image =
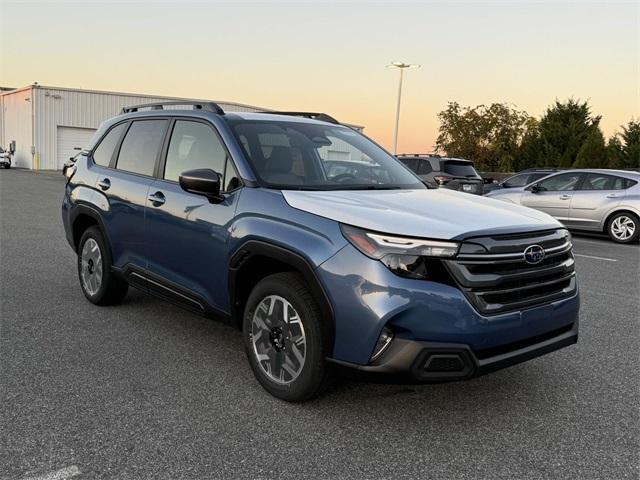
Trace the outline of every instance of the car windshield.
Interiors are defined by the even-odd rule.
[[[364,136],[350,128],[343,126],[301,122],[260,120],[228,119],[236,137],[243,148],[261,182],[270,188],[308,190],[350,190],[421,189],[426,188],[418,178],[398,161]]]
[[[455,161],[443,161],[443,170],[444,172],[454,176],[469,177],[477,177],[478,175],[472,164],[467,162]]]

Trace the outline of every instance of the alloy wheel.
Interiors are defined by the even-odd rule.
[[[81,254],[81,278],[83,287],[88,294],[92,296],[98,292],[102,283],[103,275],[102,257],[99,245],[93,238],[90,238],[84,243]]]
[[[279,384],[288,384],[294,381],[300,374],[304,366],[306,357],[306,339],[304,327],[298,313],[290,302],[278,295],[269,295],[262,299],[253,313],[251,328],[251,340],[255,357],[263,372],[273,381]]]
[[[621,241],[625,241],[632,237],[635,233],[636,227],[634,220],[627,216],[623,215],[614,219],[611,225],[611,233],[616,239]]]

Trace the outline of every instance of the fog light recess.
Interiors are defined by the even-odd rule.
[[[371,362],[372,362],[379,358],[392,342],[394,335],[391,329],[384,327],[379,337],[374,350],[373,354],[371,358]]]

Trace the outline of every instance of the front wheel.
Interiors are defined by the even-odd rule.
[[[639,226],[638,217],[631,213],[621,212],[612,216],[607,225],[607,233],[612,240],[619,243],[630,243],[635,242],[640,234],[640,230]]]
[[[7,169],[11,168],[10,167],[10,165],[11,164],[8,163],[4,164],[4,168]]]
[[[326,361],[328,336],[323,324],[320,308],[300,275],[288,272],[271,275],[260,281],[252,291],[246,304],[243,322],[243,333],[246,353],[253,372],[260,383],[269,393],[285,401],[296,402],[307,400],[321,393],[326,387],[329,377]]]

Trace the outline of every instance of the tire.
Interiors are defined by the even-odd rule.
[[[328,351],[328,332],[323,322],[320,308],[301,276],[296,273],[286,272],[269,276],[260,281],[253,289],[246,303],[243,321],[243,334],[246,353],[252,369],[259,383],[270,393],[277,398],[290,402],[299,402],[311,399],[326,390],[329,379],[329,369],[325,361]],[[288,313],[288,322],[285,318],[284,311]]]
[[[630,212],[619,212],[612,216],[607,223],[606,232],[614,242],[626,244],[636,242],[640,234],[640,223],[637,216]]]
[[[97,305],[112,305],[120,303],[126,295],[128,288],[128,283],[115,275],[111,269],[112,263],[109,250],[99,227],[94,226],[87,229],[81,237],[78,248],[77,266],[80,285],[85,296],[89,301]]]
[[[4,168],[7,169],[11,168],[10,167],[10,164],[4,164]]]

